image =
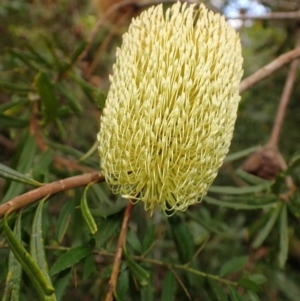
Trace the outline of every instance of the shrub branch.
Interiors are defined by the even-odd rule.
[[[94,173],[89,173],[81,175],[71,177],[50,183],[30,191],[18,196],[7,202],[1,205],[0,206],[0,217],[1,219],[8,210],[12,212],[22,208],[36,201],[45,197],[46,196],[50,196],[59,192],[65,191],[71,189],[79,187],[84,186],[92,182],[101,182],[105,180],[103,174],[99,172],[92,172]]]

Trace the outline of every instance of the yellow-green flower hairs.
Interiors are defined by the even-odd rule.
[[[127,33],[124,34],[122,46],[117,51],[113,74],[110,78],[111,84],[101,122],[101,128],[98,135],[101,164],[107,183],[115,194],[120,193],[126,198],[143,202],[146,210],[158,207],[167,214],[179,210],[184,211],[188,206],[200,202],[212,183],[229,149],[234,128],[239,100],[239,85],[242,74],[242,60],[240,40],[234,29],[227,24],[224,17],[207,10],[203,4],[198,8],[194,5],[182,4],[178,2],[164,13],[162,5],[150,8],[132,21]]]

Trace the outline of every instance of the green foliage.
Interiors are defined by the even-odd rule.
[[[299,299],[300,193],[300,155],[299,138],[300,86],[296,85],[291,98],[279,146],[289,166],[271,182],[240,170],[242,161],[268,140],[286,75],[283,69],[244,94],[241,103],[233,143],[218,177],[201,204],[192,207],[182,213],[176,213],[168,218],[156,210],[151,218],[140,203],[134,206],[126,237],[114,298],[121,301],[155,301],[200,300],[257,301],[272,300],[295,301]],[[11,200],[37,188],[41,189],[48,183],[99,170],[96,136],[99,129],[99,121],[108,90],[108,77],[115,59],[115,48],[120,45],[123,26],[116,24],[113,30],[109,24],[100,28],[93,41],[89,43],[89,34],[97,19],[92,4],[60,0],[56,2],[12,1],[5,0],[0,7],[1,24],[0,29],[0,204],[10,207]],[[45,195],[17,212],[0,215],[0,297],[2,301],[51,300],[102,300],[106,295],[124,215],[128,201],[120,196],[112,195],[105,183],[90,182],[82,187],[61,190],[55,195]],[[243,43],[246,77],[282,53],[294,47],[295,30],[291,23],[257,22],[251,26],[241,28],[240,35]],[[292,192],[286,184],[290,176],[294,185]],[[88,46],[90,50],[82,57]]]

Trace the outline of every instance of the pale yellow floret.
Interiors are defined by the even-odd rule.
[[[239,85],[242,74],[242,58],[239,37],[221,15],[210,12],[202,5],[198,8],[192,5],[177,3],[164,13],[162,5],[150,8],[132,21],[128,31],[124,36],[121,48],[117,50],[117,59],[113,69],[113,74],[110,78],[111,84],[101,122],[101,129],[98,135],[101,165],[108,184],[114,193],[120,193],[126,198],[143,201],[146,209],[152,210],[157,206],[165,212],[172,210],[183,210],[201,200],[214,180],[228,150],[231,142],[239,100]]]

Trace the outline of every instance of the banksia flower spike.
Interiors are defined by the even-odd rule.
[[[164,13],[162,5],[149,8],[131,23],[128,32],[124,34],[121,48],[117,50],[117,59],[113,69],[113,74],[110,78],[111,84],[101,122],[101,128],[98,135],[101,164],[107,182],[113,192],[122,194],[125,198],[144,202],[144,208],[152,211],[156,206],[168,214],[178,210],[182,211],[201,200],[214,180],[228,150],[231,142],[239,100],[239,85],[242,74],[242,61],[240,41],[238,35],[226,22],[223,16],[208,11],[203,4],[198,8],[192,5],[176,3]]]

